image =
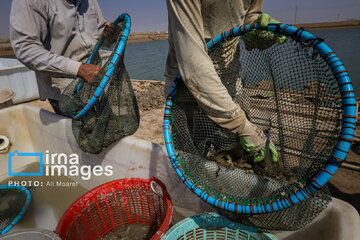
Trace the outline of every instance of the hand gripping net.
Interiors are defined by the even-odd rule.
[[[265,131],[273,142],[279,154],[278,163],[274,164],[269,159],[257,164],[252,161],[245,161],[234,154],[238,142],[238,138],[211,121],[198,105],[179,77],[175,82],[167,101],[164,125],[166,146],[173,166],[183,182],[202,199],[226,212],[235,213],[237,219],[248,225],[254,225],[262,229],[285,230],[294,230],[303,227],[317,216],[327,205],[331,198],[325,184],[336,171],[348,152],[355,128],[355,97],[349,77],[342,63],[335,54],[322,40],[303,30],[287,25],[270,24],[265,33],[257,24],[233,29],[208,42],[209,54],[222,82],[235,102],[244,110],[248,119]],[[287,36],[287,40],[280,45],[276,40],[280,34]],[[223,159],[216,158],[220,153],[225,153]]]
[[[124,55],[126,42],[130,31],[130,17],[126,14],[122,14],[115,20],[116,28],[116,34],[106,37],[102,35],[87,63],[103,66],[101,70],[89,83],[84,82],[80,79],[74,80],[65,90],[59,102],[60,108],[64,115],[73,117],[72,127],[74,135],[81,149],[86,152],[93,153],[99,153],[105,149],[111,144],[124,137],[132,134],[139,128],[139,112],[135,96],[130,79],[124,64]],[[103,44],[105,47],[112,46],[112,51],[110,56],[105,57],[107,52],[99,50]]]

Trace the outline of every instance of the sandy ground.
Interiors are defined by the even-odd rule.
[[[357,210],[360,214],[360,189],[359,185],[360,177],[360,170],[357,171],[349,169],[345,167],[341,167],[331,179],[330,182],[329,187],[332,193],[332,195],[349,203],[353,205]],[[360,141],[353,141],[351,148],[347,156],[346,162],[353,163],[360,167]],[[358,126],[358,133],[360,129],[360,126]]]
[[[129,40],[128,38],[128,43],[132,43],[145,42],[151,41],[164,40],[168,39],[168,35],[165,30],[160,32],[134,32],[130,33]]]
[[[138,130],[133,136],[142,139],[154,142],[159,144],[164,145],[163,128],[163,121],[164,105],[165,101],[162,89],[163,89],[163,83],[155,81],[132,81],[136,96],[137,96],[141,119],[140,122],[140,126]],[[330,181],[329,186],[333,196],[341,199],[350,203],[360,212],[360,188],[358,184],[360,179],[360,171],[353,170],[348,168],[341,167]],[[355,140],[352,145],[346,161],[357,165],[360,166],[360,124],[357,127]],[[40,107],[50,111],[53,111],[48,101],[41,101],[37,100],[27,103],[28,104]]]

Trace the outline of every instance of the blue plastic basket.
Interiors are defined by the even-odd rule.
[[[204,213],[187,218],[181,221],[176,224],[170,229],[167,232],[161,239],[164,240],[194,240],[192,239],[201,240],[205,239],[222,240],[277,240],[273,235],[262,232],[256,228],[242,225],[241,224],[232,222],[223,216],[216,213]]]

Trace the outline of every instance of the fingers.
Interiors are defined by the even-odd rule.
[[[101,69],[102,68],[96,65],[90,64],[82,64],[79,69],[78,72],[78,77],[82,78],[85,82],[90,82],[97,74]]]
[[[264,146],[261,150],[260,148],[258,155],[255,156],[254,161],[256,163],[263,161],[265,158],[265,154],[266,156],[265,152],[265,148]]]
[[[263,28],[267,27],[270,22],[271,22],[271,18],[269,14],[263,13],[264,14],[260,14],[258,18],[258,23],[261,25],[259,26]]]
[[[240,144],[241,146],[246,152],[251,153],[255,152],[255,147],[254,143],[251,142],[251,141],[244,137],[240,137]]]
[[[268,23],[280,23],[279,21],[274,19],[270,17],[270,15],[266,13],[261,13],[263,14],[260,14],[257,21],[260,25],[260,27],[265,28],[270,24]]]
[[[259,150],[258,154],[254,157],[254,162],[256,163],[260,162],[264,160],[267,154],[270,154],[270,159],[271,157],[272,162],[276,163],[278,160],[278,154],[276,149],[274,145],[272,144],[270,144],[269,147],[269,151],[270,152],[266,153],[266,149],[264,146],[263,148]]]
[[[116,29],[116,25],[110,22],[106,22],[104,30],[104,36],[107,38],[111,36],[111,35],[115,33]]]
[[[278,153],[274,145],[272,144],[270,144],[269,147],[270,152],[272,161],[275,162],[279,161],[278,160]]]

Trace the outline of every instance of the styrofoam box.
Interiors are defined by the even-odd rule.
[[[38,87],[36,79],[35,72],[29,69],[16,59],[0,58],[0,88],[8,88],[13,90],[17,94],[13,100],[14,104],[25,102],[39,98],[39,94]]]

